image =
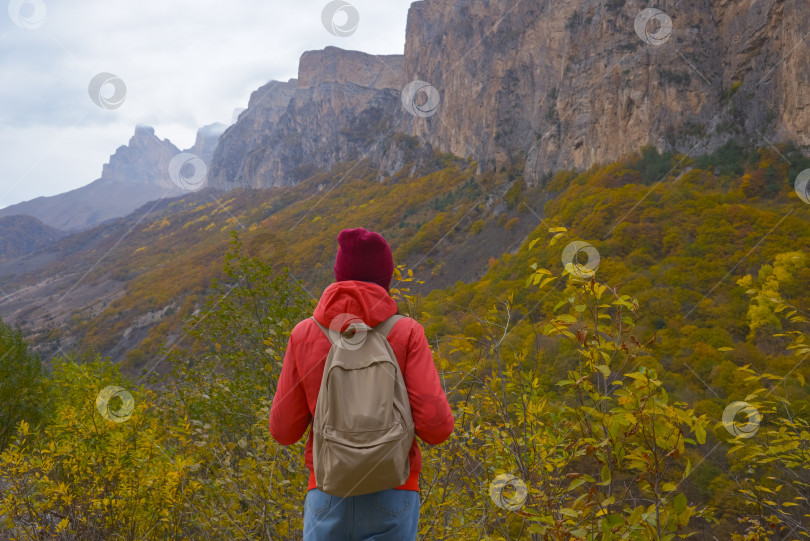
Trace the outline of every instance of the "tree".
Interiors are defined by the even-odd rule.
[[[212,281],[211,294],[200,311],[188,318],[184,326],[185,341],[166,345],[165,350],[172,367],[173,385],[192,418],[217,425],[226,431],[230,440],[236,441],[255,424],[257,404],[274,389],[279,375],[289,333],[297,322],[311,314],[309,300],[300,285],[291,279],[287,270],[274,271],[274,262],[266,262],[244,254],[236,231],[231,233],[231,245],[224,262],[225,282]],[[201,395],[209,396],[223,407],[219,410],[210,408],[210,402]],[[227,384],[227,392],[222,385]]]
[[[40,359],[29,351],[28,344],[23,340],[20,329],[12,329],[0,320],[0,453],[13,437],[17,426],[23,421],[30,425],[38,425],[46,419],[48,396],[47,390],[48,386],[47,374],[43,371]]]
[[[806,255],[800,252],[777,254],[772,265],[762,266],[756,284],[749,274],[738,281],[750,294],[749,321],[752,335],[766,323],[784,331],[774,336],[787,342],[786,351],[790,353],[789,370],[784,375],[776,374],[776,370],[759,371],[747,365],[735,369],[745,384],[746,396],[733,404],[739,404],[721,424],[733,437],[727,454],[734,465],[731,472],[738,490],[752,513],[741,518],[750,525],[747,535],[735,536],[734,540],[753,540],[774,533],[785,539],[790,535],[810,536],[810,472],[807,468],[810,459],[810,403],[807,399],[804,362],[810,355],[810,344],[807,339],[808,319],[799,308],[783,298],[781,290],[798,291],[791,286],[800,270],[806,265]]]

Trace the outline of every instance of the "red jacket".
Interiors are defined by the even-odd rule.
[[[298,441],[310,426],[305,451],[305,462],[310,472],[308,489],[317,488],[313,468],[311,425],[320,387],[325,361],[331,346],[329,340],[313,320],[309,318],[298,323],[291,333],[270,414],[269,428],[274,440],[283,445],[290,445]],[[407,388],[416,435],[428,444],[435,445],[445,441],[453,431],[454,419],[433,361],[433,357],[422,326],[412,318],[402,318],[394,326],[388,336],[388,340],[395,354]],[[323,293],[314,314],[315,319],[327,328],[336,316],[350,314],[360,317],[368,326],[375,326],[397,312],[397,306],[384,288],[376,284],[357,281],[344,281],[331,284]],[[410,474],[405,484],[395,488],[418,491],[418,476],[421,469],[421,456],[416,437],[409,452]]]

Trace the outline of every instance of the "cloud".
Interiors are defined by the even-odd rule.
[[[213,122],[231,123],[234,108],[245,107],[251,92],[271,79],[286,80],[296,76],[299,56],[305,51],[330,45],[380,54],[401,54],[404,48],[405,26],[410,0],[357,0],[351,2],[361,17],[357,30],[347,38],[333,35],[325,29],[320,16],[328,1],[298,0],[243,0],[236,2],[196,0],[43,0],[48,12],[40,27],[27,30],[18,27],[0,11],[0,104],[0,206],[39,196],[60,193],[89,183],[100,175],[101,167],[118,146],[126,143],[137,124],[152,125],[160,138],[169,138],[182,149],[192,146],[197,128]],[[126,96],[120,107],[106,110],[93,103],[87,91],[91,78],[102,72],[114,74],[126,84]],[[101,89],[109,95],[112,86]]]

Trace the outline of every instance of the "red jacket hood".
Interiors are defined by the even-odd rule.
[[[313,314],[316,321],[328,328],[336,317],[343,315],[341,323],[344,327],[350,323],[349,319],[344,314],[358,317],[369,326],[373,327],[397,313],[398,309],[396,304],[386,289],[374,283],[349,280],[331,284],[324,291]]]

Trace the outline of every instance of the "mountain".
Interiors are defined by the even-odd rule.
[[[371,155],[377,163],[381,161],[397,129],[390,114],[400,103],[403,55],[374,55],[331,47],[322,50],[305,52],[300,59],[298,78],[285,82],[272,81],[253,93],[246,111],[242,113],[236,123],[224,133],[213,157],[210,178],[211,185],[225,189],[241,186],[256,188],[295,184],[317,171],[327,170],[337,163]]]
[[[0,216],[26,215],[31,216],[56,229],[64,231],[75,231],[96,225],[110,219],[128,214],[146,202],[170,195],[178,195],[183,192],[168,178],[168,165],[172,158],[180,152],[169,140],[162,140],[155,136],[153,128],[138,126],[128,144],[118,148],[103,167],[101,177],[87,185],[55,196],[41,197],[0,209]]]
[[[790,139],[790,173],[764,166],[744,179],[746,196],[774,196],[799,172],[793,170],[808,142],[808,95],[798,91],[808,60],[794,22],[808,14],[808,4],[769,2],[683,2],[657,18],[659,29],[637,32],[638,6],[616,0],[606,3],[583,1],[551,9],[549,4],[425,0],[410,8],[404,55],[379,56],[332,47],[302,54],[297,79],[272,81],[255,91],[234,125],[202,127],[192,152],[210,161],[207,189],[185,195],[169,177],[169,163],[180,151],[149,128],[138,127],[128,145],[118,148],[96,183],[52,198],[41,198],[0,211],[0,216],[26,213],[57,229],[74,232],[51,243],[47,233],[9,247],[7,260],[0,260],[0,287],[15,294],[0,302],[3,318],[12,321],[34,321],[35,341],[47,349],[67,345],[96,349],[122,361],[135,349],[151,355],[167,336],[164,318],[196,309],[226,249],[230,230],[242,232],[250,253],[267,254],[287,265],[315,291],[329,280],[328,255],[340,227],[379,227],[390,238],[397,260],[427,275],[425,290],[477,280],[494,260],[513,249],[542,220],[544,204],[566,186],[554,177],[616,159],[618,168],[644,147],[638,167],[642,185],[669,177],[708,148],[716,147],[710,162],[700,164],[727,183],[741,182],[742,165],[727,171],[721,163],[743,161],[744,148]],[[45,320],[56,324],[64,342],[49,342]],[[632,171],[621,177],[626,185],[638,180]],[[29,318],[32,307],[48,315]],[[672,33],[660,38],[671,21]]]
[[[415,1],[409,11],[404,55],[377,56],[334,48],[306,52],[300,59],[298,80],[272,82],[258,90],[237,123],[225,133],[212,162],[212,183],[220,187],[263,187],[293,184],[312,172],[358,156],[368,157],[379,167],[381,177],[390,176],[402,166],[403,136],[417,138],[422,145],[476,160],[482,169],[521,166],[530,182],[538,182],[560,168],[581,168],[612,160],[650,144],[663,151],[702,153],[715,150],[731,138],[755,145],[791,141],[803,147],[810,145],[810,94],[804,92],[810,59],[801,21],[810,20],[810,3],[773,0],[682,1],[652,17],[635,3],[622,0],[559,3],[446,0]],[[430,92],[429,110],[408,112],[401,99],[405,92],[405,101],[424,108]]]
[[[23,215],[34,217],[51,227],[64,232],[76,231],[88,228],[112,219],[127,215],[145,203],[167,197],[177,196],[188,191],[171,179],[170,163],[181,151],[167,139],[161,139],[155,135],[154,128],[138,125],[127,145],[120,146],[103,167],[101,177],[87,185],[55,196],[41,197],[0,209],[0,217]],[[196,154],[205,161],[210,159],[217,140],[226,127],[221,124],[213,124],[199,129],[194,147],[188,151]]]
[[[49,245],[65,234],[30,216],[19,215],[0,217],[0,259],[7,259],[35,252],[37,250]]]
[[[248,108],[239,115],[238,120],[223,133],[214,151],[208,181],[215,185],[229,185],[243,178],[243,168],[246,157],[253,151],[260,147],[266,135],[277,123],[286,110],[295,91],[297,81],[293,79],[287,82],[271,81],[252,93],[249,100]],[[242,180],[242,184],[248,184],[247,180]]]
[[[804,91],[810,60],[800,21],[810,19],[810,3],[691,0],[652,12],[624,0],[571,2],[561,6],[548,2],[468,2],[460,0],[422,0],[409,8],[404,55],[376,55],[330,47],[301,55],[297,80],[271,81],[254,92],[234,126],[216,124],[201,128],[192,151],[208,165],[208,184],[218,189],[275,187],[295,184],[338,163],[368,158],[375,165],[379,181],[407,167],[417,168],[432,159],[432,149],[475,160],[480,171],[518,166],[529,184],[540,183],[559,169],[583,168],[613,160],[651,144],[660,152],[706,153],[733,139],[753,146],[791,141],[804,148],[810,145],[810,95]],[[76,230],[124,215],[150,200],[181,193],[168,177],[168,161],[180,151],[169,142],[158,139],[151,128],[138,128],[130,144],[117,150],[97,182],[65,194],[29,201],[0,210],[0,217],[26,213],[59,230]]]

